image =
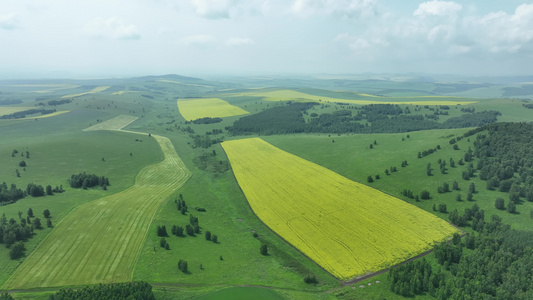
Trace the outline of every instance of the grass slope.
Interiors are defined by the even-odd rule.
[[[187,181],[190,174],[176,153],[172,144],[168,138],[154,135],[164,155],[164,160],[157,164],[146,167],[137,175],[135,185],[125,191],[87,203],[76,208],[62,220],[43,242],[18,268],[4,285],[3,289],[90,284],[127,281],[131,280],[133,269],[153,216],[163,201]]]
[[[454,227],[439,219],[400,200],[366,186],[354,182],[333,172],[276,148],[260,139],[255,138],[225,142],[222,144],[229,158],[240,186],[258,217],[277,233],[332,274],[341,279],[349,279],[385,268],[421,253],[430,248],[436,242],[440,242],[457,231]]]

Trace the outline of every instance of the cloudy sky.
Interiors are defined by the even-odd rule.
[[[384,0],[82,0],[0,0],[0,78],[87,77],[154,75],[172,73],[186,75],[216,74],[247,75],[281,73],[285,74],[350,73],[397,73],[420,72],[439,74],[484,75],[533,75],[533,2],[524,0],[406,1]]]

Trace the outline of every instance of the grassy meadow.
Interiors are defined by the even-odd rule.
[[[404,299],[389,290],[390,283],[386,273],[344,285],[341,280],[389,266],[419,253],[432,245],[423,235],[437,223],[449,229],[447,213],[434,212],[433,205],[446,204],[449,212],[455,209],[461,212],[477,203],[487,217],[495,213],[515,229],[531,231],[533,203],[524,201],[517,206],[517,215],[495,209],[494,202],[497,197],[507,198],[509,194],[485,190],[486,182],[475,176],[467,181],[460,177],[466,166],[449,167],[444,175],[439,172],[438,160],[461,160],[476,136],[458,141],[459,150],[454,150],[448,140],[466,133],[469,129],[442,129],[389,134],[296,134],[260,136],[270,147],[269,157],[238,143],[257,136],[231,136],[225,128],[244,116],[255,114],[290,101],[319,102],[308,113],[324,114],[368,104],[398,104],[404,111],[408,106],[414,115],[432,114],[439,105],[450,105],[449,115],[440,115],[439,122],[464,114],[460,108],[501,111],[498,121],[527,122],[533,121],[533,110],[522,105],[532,102],[519,97],[501,98],[508,92],[505,85],[423,82],[398,77],[365,79],[357,76],[308,78],[258,77],[211,81],[174,75],[122,79],[11,81],[0,82],[0,115],[32,108],[56,109],[56,113],[15,120],[0,120],[0,181],[24,189],[28,183],[65,187],[65,192],[36,198],[30,196],[0,207],[0,213],[19,222],[18,213],[24,218],[29,207],[43,221],[43,210],[50,209],[53,226],[36,230],[33,237],[25,242],[25,256],[16,260],[9,259],[9,250],[0,244],[0,290],[12,290],[15,299],[45,299],[58,288],[96,283],[141,280],[153,284],[157,299],[222,299],[226,298],[291,299]],[[69,175],[83,173],[107,176],[112,184],[106,189],[73,189],[68,186]],[[179,236],[171,234],[172,225],[187,226],[191,215],[198,218],[200,234]],[[369,211],[379,211],[398,221],[396,226],[368,218]],[[418,195],[425,189],[431,193],[431,199],[416,201],[401,194],[404,188]],[[372,232],[354,227],[355,217],[375,222]],[[169,249],[161,248],[157,228],[163,225],[167,228]],[[441,194],[437,193],[437,186],[458,181],[460,190]],[[203,117],[222,117],[221,123],[193,124],[187,121]],[[458,193],[465,199],[470,183],[475,183],[477,191],[471,201],[455,201]],[[205,146],[195,144],[199,137],[226,141]],[[184,214],[177,210],[176,201],[181,195],[189,210]],[[305,176],[303,160],[314,166],[317,175]],[[424,158],[417,158],[417,152],[435,148],[438,144],[440,149]],[[409,227],[396,211],[411,215],[413,226]],[[281,152],[291,156],[279,165],[273,157]],[[180,259],[188,262],[189,272],[181,272],[177,266]],[[306,284],[303,279],[307,275],[317,276],[318,284]],[[416,225],[421,215],[434,224],[426,226]],[[259,210],[256,204],[267,195],[271,201]],[[402,243],[411,247],[389,255],[390,251]],[[216,243],[204,238],[207,231],[219,237]],[[348,200],[361,194],[365,194],[355,207]],[[388,202],[397,208],[394,214],[381,206]],[[327,263],[350,269],[336,273]],[[261,244],[268,245],[268,256],[260,255]],[[298,235],[287,237],[287,222]],[[437,266],[434,256],[430,253],[425,259]],[[257,182],[246,187],[242,182],[243,178]],[[50,100],[71,100],[58,105],[51,104]],[[233,143],[237,146],[226,155],[225,148]],[[250,170],[275,168],[271,173]],[[428,163],[432,168],[432,176],[425,174]],[[247,170],[238,169],[246,160],[249,165]],[[281,201],[283,193],[295,202]],[[378,251],[367,249],[377,245],[384,246]],[[349,249],[337,247],[340,239]],[[311,245],[307,251],[302,248],[304,241]],[[426,294],[415,299],[434,299]],[[302,182],[308,182],[309,189],[302,189]],[[27,165],[24,169],[18,165],[23,159]],[[335,258],[327,257],[328,252],[335,254]]]

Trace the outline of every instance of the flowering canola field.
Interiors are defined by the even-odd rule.
[[[476,103],[480,101],[474,101],[470,98],[466,98],[449,96],[422,96],[400,97],[384,97],[366,94],[356,94],[362,99],[345,99],[314,95],[292,90],[285,90],[266,91],[260,90],[246,92],[225,94],[225,96],[231,96],[235,97],[244,96],[261,97],[266,101],[285,101],[308,102],[337,102],[358,105],[381,104],[401,104],[424,105],[466,105]]]
[[[206,117],[212,117],[210,118],[221,117],[219,118],[226,117],[248,114],[248,112],[240,107],[234,106],[223,100],[218,98],[196,98],[194,99],[185,99],[187,100],[179,99],[177,102],[178,108],[182,116],[188,121]]]
[[[458,230],[441,219],[406,202],[362,184],[357,183],[323,167],[293,155],[273,146],[259,138],[223,142],[222,146],[227,154],[238,182],[254,212],[266,225],[337,278],[345,280],[369,273],[375,272],[415,256],[429,249],[436,243],[445,240]]]

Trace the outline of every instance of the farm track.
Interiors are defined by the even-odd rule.
[[[160,162],[143,168],[137,176],[133,186],[121,192],[86,203],[76,208],[65,217],[44,240],[24,261],[3,286],[3,290],[80,285],[130,281],[134,267],[150,225],[160,205],[189,179],[190,173],[177,154],[169,139],[163,136],[151,135],[159,144],[165,158]],[[128,116],[121,116],[85,129],[88,130],[112,130],[119,131],[137,118]],[[127,132],[146,135],[145,133],[126,131]]]

